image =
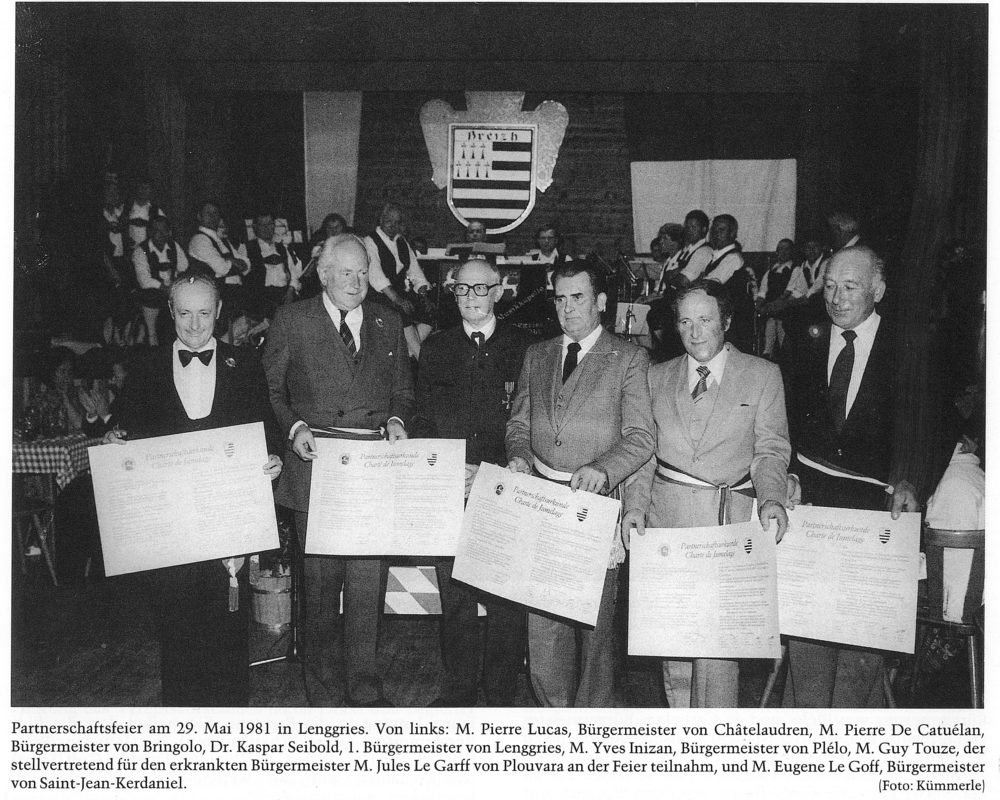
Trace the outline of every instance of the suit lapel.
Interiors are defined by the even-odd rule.
[[[550,341],[545,346],[543,362],[539,366],[547,383],[543,387],[543,396],[546,402],[546,409],[551,426],[556,429],[561,421],[556,415],[556,406],[559,394],[562,389],[562,335]]]
[[[845,420],[843,431],[847,429],[853,419],[857,419],[858,414],[862,409],[870,407],[874,401],[874,385],[877,380],[882,380],[882,378],[876,378],[875,374],[888,366],[892,362],[884,356],[889,338],[884,335],[883,326],[885,322],[884,317],[880,322],[873,342],[871,351],[850,413]]]
[[[613,346],[610,334],[604,329],[592,348],[582,360],[564,387],[570,393],[562,417],[559,421],[559,428],[567,420],[572,418],[589,397],[591,391],[599,381],[609,359],[614,358],[618,352]],[[558,380],[561,384],[561,365]]]
[[[688,358],[685,354],[671,363],[667,375],[668,385],[673,384],[674,390],[673,400],[675,404],[676,417],[680,420],[680,427],[693,452],[695,448],[695,443],[691,435],[691,421],[694,409],[694,405],[688,385]]]
[[[173,375],[173,358],[174,354],[173,345],[161,347],[158,356],[161,360],[152,374],[164,380],[159,392],[152,393],[150,397],[160,397],[166,405],[165,416],[179,423],[190,422],[177,390]]]
[[[320,345],[331,357],[341,362],[343,369],[347,370],[347,374],[352,374],[355,368],[343,340],[340,335],[338,326],[334,322],[327,310],[321,294],[316,297],[315,302],[309,316],[314,327],[312,340]],[[364,357],[365,341],[364,331],[363,329],[361,346],[362,358]],[[366,321],[370,310],[366,307],[364,315]]]
[[[721,382],[719,384],[713,408],[709,411],[709,418],[704,435],[699,443],[699,447],[708,445],[715,439],[725,435],[726,427],[725,422],[736,405],[738,398],[738,389],[742,384],[747,365],[744,355],[731,344]]]

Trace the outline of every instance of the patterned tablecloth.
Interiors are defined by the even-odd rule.
[[[13,473],[53,474],[58,489],[62,490],[77,476],[90,470],[87,448],[101,443],[101,438],[88,438],[82,432],[65,436],[36,440],[28,442],[15,441],[13,445]]]

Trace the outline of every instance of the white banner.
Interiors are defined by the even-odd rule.
[[[913,654],[914,646],[919,560],[920,514],[904,512],[897,521],[887,512],[807,506],[799,506],[789,513],[790,527],[777,549],[779,610],[781,634]]]
[[[757,519],[727,526],[667,529],[646,529],[644,536],[631,533],[628,650],[630,655],[688,658],[776,658],[780,656],[774,529],[763,531]]]
[[[331,213],[340,213],[347,221],[348,225],[353,225],[356,196],[362,96],[360,92],[303,92],[304,121],[305,185],[306,217],[310,232],[317,230],[325,216]]]
[[[312,462],[308,531],[305,552],[314,555],[371,556],[451,556],[455,554],[462,519],[465,481],[465,441],[454,439],[413,439],[396,442],[316,438],[318,458]]]
[[[596,622],[620,506],[619,501],[502,468],[483,462],[477,474],[468,501],[452,577],[483,590],[528,606],[593,626]]]
[[[633,218],[636,253],[649,253],[649,244],[664,223],[683,223],[686,213],[700,208],[711,218],[720,214],[729,214],[736,218],[739,228],[738,240],[747,252],[773,251],[782,238],[795,238],[795,226],[797,165],[795,159],[779,160],[716,160],[673,162],[635,162],[631,164]]]
[[[279,544],[270,478],[262,471],[268,457],[262,423],[249,424],[92,447],[89,453],[106,575],[117,575],[275,549]]]

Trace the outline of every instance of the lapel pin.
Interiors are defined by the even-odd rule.
[[[226,365],[230,368],[235,368],[236,364],[236,360],[231,357],[230,357],[225,360]]]
[[[384,327],[384,324],[382,318],[376,316],[375,320],[377,325],[380,329]]]

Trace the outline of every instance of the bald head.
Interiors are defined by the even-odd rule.
[[[361,304],[368,292],[368,272],[369,260],[367,252],[360,239],[352,234],[341,234],[329,238],[325,243],[318,259],[317,271],[324,290],[334,306],[344,311],[350,311]]]
[[[874,311],[875,304],[883,298],[886,289],[883,262],[870,247],[858,246],[843,249],[832,256],[827,267],[824,280],[824,298],[828,315],[834,324],[846,330],[854,329],[868,319]]]

